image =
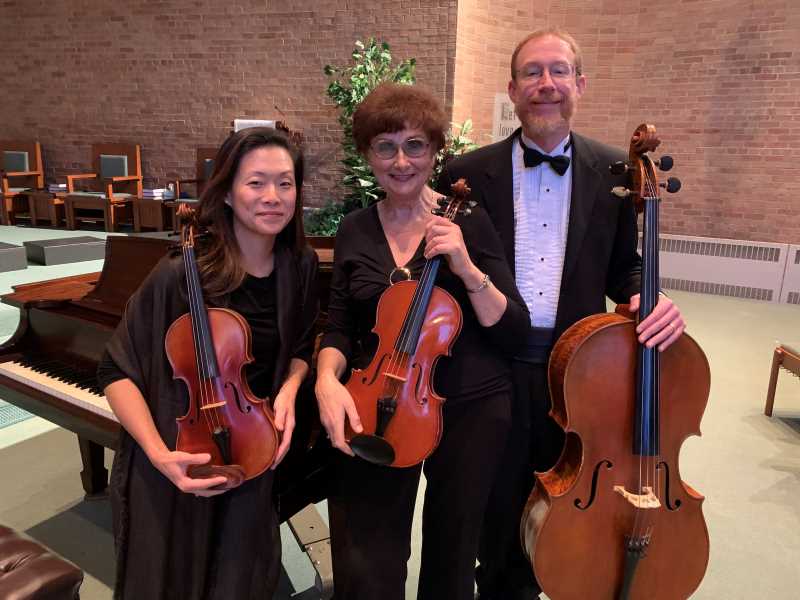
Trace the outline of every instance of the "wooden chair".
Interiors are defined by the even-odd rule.
[[[67,176],[67,193],[65,199],[65,210],[68,229],[76,229],[79,222],[103,222],[106,231],[115,231],[122,220],[132,221],[132,200],[142,196],[142,183],[141,150],[139,144],[92,144],[93,172]],[[76,190],[75,185],[78,181],[90,183],[88,190]]]
[[[43,167],[40,142],[0,141],[0,208],[0,224],[14,225],[18,214],[31,214],[27,193],[32,190],[44,188]]]
[[[764,413],[767,416],[772,416],[773,411],[774,399],[776,389],[778,374],[781,367],[785,369],[794,375],[800,377],[800,353],[788,346],[781,344],[774,351],[772,364]]]
[[[214,162],[218,151],[218,147],[198,147],[196,153],[196,177],[191,179],[179,179],[174,181],[175,197],[174,201],[164,203],[170,208],[171,214],[173,232],[178,232],[180,227],[179,219],[177,217],[177,209],[180,203],[187,203],[192,205],[196,205],[203,191],[207,181],[210,179],[213,172]],[[195,185],[195,194],[193,195],[186,190],[187,185]]]

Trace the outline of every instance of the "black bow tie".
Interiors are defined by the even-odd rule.
[[[549,162],[554,171],[559,175],[563,176],[569,168],[570,163],[570,159],[567,155],[551,156],[547,155],[525,145],[520,138],[520,143],[524,152],[524,164],[526,168],[535,167],[539,165],[543,162]]]

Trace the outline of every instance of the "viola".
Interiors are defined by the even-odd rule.
[[[195,478],[206,478],[223,475],[228,481],[213,489],[229,489],[261,474],[273,464],[278,444],[278,433],[274,424],[274,416],[268,400],[255,397],[249,388],[244,372],[244,366],[252,361],[250,327],[244,318],[233,310],[218,308],[206,308],[194,252],[195,225],[190,217],[189,209],[184,203],[179,210],[179,216],[188,221],[183,227],[181,245],[186,273],[189,311],[174,321],[166,333],[165,348],[175,378],[183,381],[189,390],[189,409],[185,415],[177,419],[178,429],[176,450],[192,453],[210,453],[210,463],[188,467],[187,474]]]
[[[701,584],[709,558],[709,537],[702,511],[703,497],[679,476],[679,448],[688,436],[697,435],[711,385],[708,361],[697,343],[685,333],[663,353],[638,343],[634,321],[617,313],[589,316],[570,327],[555,344],[548,367],[552,404],[551,415],[567,435],[560,459],[551,470],[536,474],[535,487],[524,510],[521,531],[524,547],[542,589],[552,600],[684,600]],[[642,270],[639,321],[652,312],[658,300],[658,229],[659,187],[674,193],[681,185],[674,177],[660,185],[655,169],[669,170],[673,163],[669,156],[656,160],[648,155],[660,144],[653,125],[643,124],[636,129],[631,140],[628,161],[611,164],[611,172],[632,174],[632,188],[616,187],[612,192],[622,198],[632,198],[644,216]]]
[[[353,370],[345,386],[353,399],[364,429],[362,434],[354,434],[348,423],[344,435],[356,455],[376,464],[404,467],[418,464],[434,451],[442,436],[442,405],[445,399],[435,392],[432,384],[433,370],[438,357],[449,355],[462,326],[462,313],[459,305],[449,293],[434,285],[442,257],[436,256],[427,260],[418,281],[410,280],[394,283],[384,291],[379,299],[373,331],[379,338],[378,348],[367,368]],[[452,221],[457,214],[469,214],[474,202],[465,200],[470,190],[461,178],[452,186],[453,196],[442,198],[433,212]]]

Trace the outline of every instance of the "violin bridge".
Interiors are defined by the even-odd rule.
[[[393,374],[388,372],[384,372],[383,375],[388,378],[391,379],[404,383],[408,380],[407,379],[398,375]]]
[[[226,401],[222,401],[218,402],[209,404],[205,404],[201,406],[201,410],[208,410],[212,409],[219,408],[226,405]]]
[[[613,490],[621,495],[636,508],[645,509],[655,509],[661,507],[661,503],[654,493],[652,486],[643,486],[644,494],[635,494],[627,491],[624,486],[617,485],[612,488]]]

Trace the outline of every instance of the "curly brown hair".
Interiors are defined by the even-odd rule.
[[[353,116],[353,135],[358,151],[365,156],[372,141],[378,134],[398,132],[408,127],[418,128],[424,131],[436,153],[444,146],[449,122],[440,102],[429,92],[419,87],[392,83],[383,83],[378,86],[360,103]]]
[[[230,135],[220,148],[215,158],[213,172],[200,198],[197,218],[198,224],[210,234],[204,238],[197,260],[203,289],[209,298],[221,298],[240,287],[246,275],[239,259],[240,252],[233,228],[233,211],[225,201],[230,190],[242,159],[250,152],[263,146],[277,146],[286,149],[292,159],[297,193],[293,217],[282,231],[277,235],[275,245],[282,245],[298,253],[306,244],[302,215],[303,154],[301,150],[281,131],[265,127],[242,129]]]

